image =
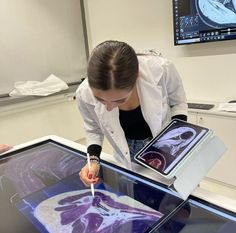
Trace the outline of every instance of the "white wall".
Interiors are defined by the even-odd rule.
[[[215,42],[195,45],[179,46],[174,46],[172,24],[172,0],[87,0],[86,5],[87,25],[88,29],[90,49],[94,47],[99,43],[108,39],[115,39],[125,41],[131,45],[137,50],[153,48],[162,52],[163,56],[170,58],[174,62],[182,77],[186,91],[188,100],[197,100],[223,102],[236,98],[236,90],[235,92],[236,82],[235,66],[236,58],[236,41],[231,41]]]
[[[236,81],[234,64],[236,60],[236,41],[230,41],[177,47],[173,46],[172,19],[172,0],[91,0],[86,0],[86,6],[87,22],[90,48],[107,39],[114,39],[123,40],[131,44],[134,48],[138,50],[150,48],[155,48],[163,53],[163,55],[172,59],[175,63],[182,76],[188,98],[210,101],[225,101],[236,98],[236,90],[235,92]],[[37,106],[37,108],[6,115],[0,115],[0,143],[8,143],[13,145],[24,142],[31,139],[49,134],[55,134],[73,140],[77,140],[84,136],[84,131],[81,135],[82,124],[80,115],[74,102],[66,102],[56,103],[45,106]]]
[[[14,82],[18,81],[33,80],[42,81],[48,77],[52,73],[68,82],[79,81],[85,75],[86,65],[86,56],[80,6],[80,0],[9,0],[0,0],[0,94],[10,92],[14,86]]]
[[[14,81],[31,80],[35,80],[42,81],[52,73],[67,81],[78,81],[84,73],[86,69],[86,57],[82,24],[81,19],[80,0],[13,0],[9,1],[5,0],[0,0],[0,94],[12,90]],[[81,117],[74,100],[67,99],[67,97],[54,96],[24,103],[5,106],[0,106],[0,143],[15,145],[46,135],[53,134],[72,140],[77,140],[83,138],[84,134]]]
[[[76,106],[76,101],[72,97],[68,97],[63,95],[59,96],[45,97],[44,101],[40,100],[35,100],[17,104],[12,106],[1,107],[0,112],[0,143],[15,145],[19,144],[41,137],[48,135],[56,135],[73,141],[77,141],[85,137],[85,133],[83,127],[82,118]]]

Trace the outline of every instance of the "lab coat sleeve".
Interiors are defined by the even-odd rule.
[[[169,105],[171,110],[171,117],[182,114],[187,116],[187,112],[188,108],[187,103],[186,96],[182,82],[182,81],[179,74],[174,65],[171,61],[167,61],[164,66],[165,71],[164,74],[164,80],[167,94],[168,102]]]
[[[98,122],[98,119],[96,119],[96,115],[94,111],[94,106],[90,105],[91,104],[85,103],[77,94],[77,104],[80,112],[83,118],[85,131],[86,131],[86,138],[87,146],[94,144],[102,146],[104,138],[104,134],[102,132]]]

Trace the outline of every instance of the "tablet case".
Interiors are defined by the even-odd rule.
[[[186,199],[197,186],[203,178],[214,165],[217,161],[223,154],[226,150],[226,147],[222,141],[216,136],[212,136],[204,141],[200,144],[199,149],[194,151],[191,155],[191,159],[190,159],[185,163],[176,171],[175,178],[170,188],[177,192],[182,199]]]

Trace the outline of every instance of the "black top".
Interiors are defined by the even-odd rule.
[[[126,138],[140,140],[145,139],[149,137],[152,137],[152,134],[150,129],[148,125],[144,119],[141,111],[141,107],[139,105],[138,107],[132,110],[127,111],[121,110],[119,110],[119,116],[121,127],[123,128]]]

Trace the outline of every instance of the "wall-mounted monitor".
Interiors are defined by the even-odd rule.
[[[197,43],[219,41],[236,39],[236,0],[173,0],[173,12],[174,34],[174,44],[179,45]]]

